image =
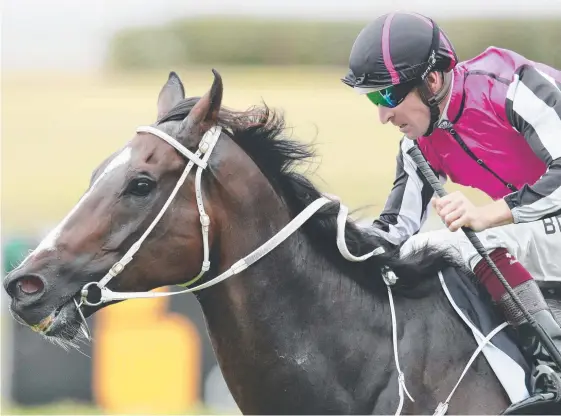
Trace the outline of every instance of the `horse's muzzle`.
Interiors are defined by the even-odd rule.
[[[47,281],[44,276],[36,273],[28,273],[22,270],[20,271],[16,270],[11,273],[5,278],[3,283],[5,290],[12,300],[11,306],[12,312],[16,314],[28,324],[32,325],[38,323],[44,316],[44,312],[40,306],[47,291]]]

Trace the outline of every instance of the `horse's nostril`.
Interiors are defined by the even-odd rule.
[[[19,286],[22,291],[27,294],[34,294],[44,289],[44,285],[41,279],[36,276],[25,276],[19,280]]]
[[[33,275],[24,275],[12,281],[8,286],[7,291],[11,296],[16,297],[19,295],[34,295],[44,291],[45,285],[43,281],[39,276]]]

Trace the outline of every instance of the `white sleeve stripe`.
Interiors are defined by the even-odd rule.
[[[406,184],[404,196],[396,228],[401,232],[407,235],[413,235],[420,228],[421,212],[422,211],[420,194],[418,186],[411,175]],[[412,174],[416,176],[416,172]]]
[[[536,221],[549,214],[551,214],[561,210],[561,187],[558,188],[550,194],[542,198],[531,204],[516,207],[511,210],[515,223],[522,222],[529,222]]]
[[[522,82],[517,79],[510,85],[506,96],[513,101],[513,111],[523,118],[527,123],[531,125],[542,143],[553,159],[561,158],[561,120],[555,109],[548,105],[538,97]]]
[[[414,142],[406,138],[402,141],[401,148],[401,154],[404,170],[407,175],[403,190],[395,222],[387,223],[388,228],[387,232],[380,229],[375,229],[375,232],[390,242],[397,245],[402,243],[408,238],[418,231],[426,218],[423,214],[422,199],[422,193],[423,183],[416,171],[415,164],[407,152],[414,144]]]
[[[423,211],[421,195],[421,191],[423,187],[423,183],[418,174],[414,162],[411,157],[407,152],[415,144],[410,140],[405,138],[403,145],[403,155],[404,169],[408,176],[398,222],[397,227],[403,229],[408,235],[412,235],[421,228],[422,220],[422,211]]]
[[[507,91],[506,98],[512,101],[514,100],[514,97],[516,89],[517,88],[520,81],[519,80],[519,76],[518,74],[514,74],[513,80],[509,86],[508,90]]]
[[[399,245],[418,232],[426,220],[430,209],[430,196],[433,192],[429,184],[423,181],[416,165],[407,152],[414,144],[412,140],[405,138],[401,142],[399,159],[400,171],[397,175],[400,179],[400,184],[395,183],[385,208],[381,215],[382,219],[376,220],[384,227],[373,227],[373,232],[395,245]],[[446,176],[439,175],[439,180],[443,185],[446,181]]]

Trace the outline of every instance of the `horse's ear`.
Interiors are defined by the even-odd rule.
[[[167,82],[162,88],[158,96],[157,111],[157,120],[160,120],[164,116],[176,105],[183,99],[185,98],[185,93],[183,85],[178,75],[172,71],[169,75]]]
[[[183,120],[179,130],[178,137],[179,140],[187,140],[191,133],[196,130],[198,134],[203,134],[217,123],[223,95],[223,85],[221,75],[213,68],[214,80],[210,89],[194,106],[190,111],[188,116]]]

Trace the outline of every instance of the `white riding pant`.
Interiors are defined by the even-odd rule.
[[[561,282],[561,214],[559,216],[529,223],[511,224],[492,228],[476,234],[488,251],[501,247],[506,248],[527,270],[536,280]],[[410,238],[404,245],[401,252],[406,252],[412,248],[429,242],[440,247],[455,248],[462,260],[468,264],[472,270],[482,258],[477,252],[464,233],[460,230],[456,232],[450,232],[446,227],[441,230],[422,232]]]

